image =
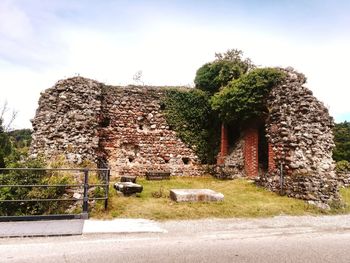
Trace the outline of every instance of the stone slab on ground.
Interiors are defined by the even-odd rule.
[[[141,185],[130,182],[118,182],[116,183],[115,183],[114,187],[117,191],[122,192],[124,196],[129,196],[137,193],[141,193],[143,190],[143,186]]]
[[[77,220],[51,220],[31,221],[9,222],[0,222],[0,237],[23,237],[46,236],[58,236],[77,235],[81,235],[83,230],[84,220],[81,219]]]
[[[200,202],[219,201],[223,201],[224,197],[223,193],[219,193],[209,189],[171,189],[170,192],[170,197],[173,201],[180,202]]]
[[[136,183],[137,177],[135,176],[121,176],[120,181],[121,182],[127,182]]]

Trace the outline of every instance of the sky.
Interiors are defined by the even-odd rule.
[[[140,0],[0,0],[0,106],[7,102],[9,110],[5,116],[5,120],[10,118],[11,111],[15,110],[18,114],[11,128],[31,128],[30,119],[34,118],[41,91],[53,86],[58,80],[78,75],[94,79],[107,84],[116,85],[134,84],[133,77],[137,71],[142,71],[142,81],[147,85],[179,85],[192,86],[196,71],[202,65],[213,60],[215,53],[234,48],[239,49],[257,65],[263,67],[292,67],[308,76],[306,86],[325,104],[336,121],[350,121],[349,63],[350,59],[350,1],[324,0],[236,0],[176,0],[170,1]]]

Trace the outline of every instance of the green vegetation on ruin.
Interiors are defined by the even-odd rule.
[[[176,131],[178,137],[195,151],[202,163],[215,163],[215,158],[218,152],[220,135],[220,123],[216,115],[211,109],[209,101],[209,95],[205,92],[198,89],[194,89],[189,91],[172,89],[166,91],[166,95],[163,102],[165,106],[164,114],[171,129]]]
[[[268,68],[256,68],[249,59],[244,59],[242,51],[233,49],[221,54],[216,54],[216,58],[214,61],[207,63],[197,70],[195,81],[195,89],[188,92],[174,89],[167,92],[163,102],[165,106],[165,116],[172,129],[176,131],[178,136],[189,146],[194,150],[199,157],[202,163],[214,163],[218,152],[220,133],[220,126],[221,122],[238,124],[251,119],[256,118],[268,113],[266,106],[266,98],[270,90],[276,85],[280,84],[284,77],[284,73],[278,69]]]
[[[266,106],[266,100],[267,96],[273,87],[281,83],[285,74],[278,69],[270,68],[257,68],[235,80],[231,81],[226,87],[212,97],[211,102],[213,110],[217,111],[221,120],[226,123],[232,123],[246,121],[251,119],[258,118],[265,114],[268,114],[268,110]]]

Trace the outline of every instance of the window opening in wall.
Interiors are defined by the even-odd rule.
[[[134,157],[128,157],[129,164],[130,162],[131,164],[134,160]]]
[[[140,124],[139,127],[140,130],[143,130],[144,129],[143,125]]]
[[[183,157],[182,160],[185,165],[188,165],[190,163],[190,159],[187,157]]]

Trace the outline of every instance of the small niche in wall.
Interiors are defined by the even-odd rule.
[[[168,156],[164,156],[163,159],[165,163],[169,163],[170,159]]]
[[[106,117],[105,117],[101,120],[100,125],[100,126],[105,128],[109,126],[110,124],[110,118]]]
[[[149,123],[145,122],[141,122],[143,123],[139,123],[137,126],[137,131],[142,132],[148,132],[150,130],[150,126]]]
[[[128,157],[128,162],[131,163],[133,162],[135,158],[131,156]]]
[[[190,164],[190,158],[187,157],[183,157],[182,160],[183,164],[186,165]]]
[[[165,103],[161,103],[160,106],[160,110],[165,110]]]

